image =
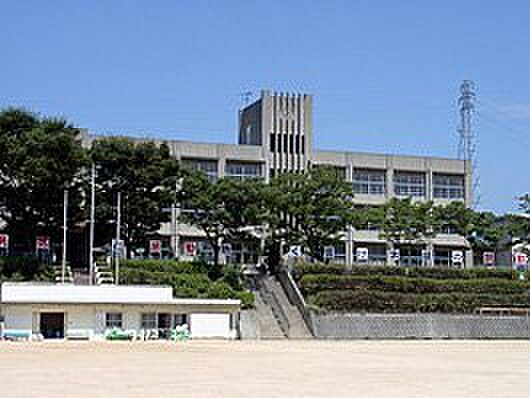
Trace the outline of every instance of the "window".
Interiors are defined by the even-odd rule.
[[[402,266],[408,266],[417,267],[422,266],[423,261],[422,254],[422,247],[396,247],[400,250],[400,254],[399,265]]]
[[[346,261],[346,244],[342,242],[334,246],[328,246],[324,247],[323,252],[323,256],[325,260],[331,263],[344,264]]]
[[[262,178],[262,164],[259,163],[241,162],[228,161],[226,165],[225,172],[225,176],[228,178],[232,178],[240,180],[243,180],[251,178]]]
[[[188,318],[187,314],[174,314],[173,322],[174,326],[181,326],[185,324],[188,324]]]
[[[359,194],[380,195],[384,195],[386,192],[386,174],[385,170],[356,169],[355,168],[353,175],[353,185],[354,193]]]
[[[157,317],[156,313],[142,313],[141,316],[141,328],[144,329],[153,329],[157,328]]]
[[[270,136],[270,143],[269,141],[270,147],[270,152],[275,152],[276,150],[276,135],[273,133],[271,133]]]
[[[192,170],[202,172],[207,176],[209,180],[214,181],[218,178],[218,171],[217,160],[195,159],[183,159],[182,164],[186,167]]]
[[[258,260],[258,246],[253,243],[248,242],[246,243],[232,243],[230,253],[228,257],[228,262],[232,264],[257,264]]]
[[[123,314],[121,313],[106,313],[105,316],[105,324],[106,328],[120,328],[120,330],[123,326]]]
[[[397,196],[424,197],[426,192],[425,185],[425,173],[409,172],[395,172],[394,177],[394,189]]]
[[[451,199],[464,199],[464,190],[465,184],[463,175],[435,174],[433,174],[433,194],[434,198]]]
[[[369,244],[360,242],[355,244],[354,253],[355,262],[362,264],[381,265],[386,265],[387,261],[386,247],[383,245]],[[368,259],[360,257],[362,252],[366,250],[368,251]]]

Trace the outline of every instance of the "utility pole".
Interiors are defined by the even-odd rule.
[[[96,170],[95,163],[92,163],[91,178],[91,202],[90,215],[89,248],[89,275],[90,285],[94,284],[94,260],[93,256],[94,244],[95,217],[95,186]]]
[[[121,193],[119,190],[117,193],[117,209],[116,232],[116,242],[115,246],[116,246],[115,252],[116,256],[115,261],[115,279],[116,277],[115,284],[118,285],[119,283],[119,266],[121,250],[120,238],[121,220]]]
[[[65,281],[66,265],[67,241],[67,219],[68,197],[68,191],[69,190],[65,189],[63,199],[63,237],[62,258],[61,277],[61,281],[64,285]]]
[[[460,116],[460,125],[458,131],[460,138],[458,152],[458,158],[466,161],[472,180],[472,190],[471,203],[474,208],[477,204],[478,200],[479,178],[476,157],[476,137],[471,120],[475,110],[475,100],[476,98],[474,81],[468,80],[464,80],[460,87],[460,96],[458,100]]]

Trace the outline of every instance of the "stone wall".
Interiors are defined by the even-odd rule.
[[[407,338],[428,339],[493,339],[497,338],[512,339],[530,339],[530,317],[522,316],[495,316],[473,315],[421,314],[344,314],[338,313],[324,314],[311,313],[311,319],[312,329],[316,338],[343,339],[403,339]]]

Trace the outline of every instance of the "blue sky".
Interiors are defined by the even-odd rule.
[[[99,133],[115,133],[207,141],[236,142],[237,107],[241,104],[241,93],[250,90],[301,91],[314,94],[315,144],[318,148],[445,156],[457,156],[458,86],[464,78],[476,81],[478,98],[475,122],[478,139],[481,208],[502,211],[515,210],[515,196],[530,190],[529,160],[530,140],[530,2],[524,0],[492,1],[376,1],[199,1],[84,1],[0,1],[0,106],[21,105],[46,115],[64,116],[77,125]]]

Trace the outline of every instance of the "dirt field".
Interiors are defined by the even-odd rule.
[[[0,343],[0,397],[7,397],[221,397],[328,397],[467,397],[530,397],[530,342],[476,341],[382,341],[327,342],[323,341],[275,342],[228,342],[195,341],[187,343]]]

